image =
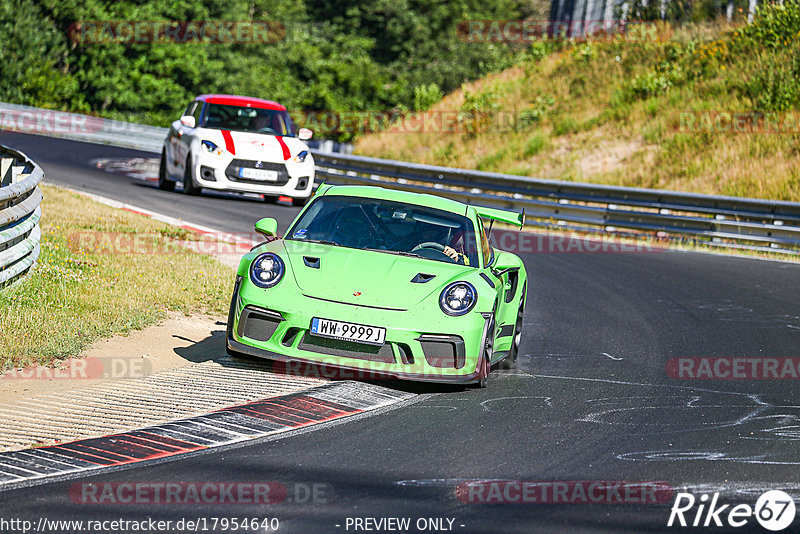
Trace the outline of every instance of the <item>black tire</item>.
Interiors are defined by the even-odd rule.
[[[200,194],[201,188],[196,185],[193,178],[192,173],[191,160],[191,156],[187,157],[184,175],[183,180],[183,190],[184,194],[191,195],[196,195]]]
[[[292,205],[296,207],[302,207],[306,205],[308,203],[309,197],[293,197],[292,200]]]
[[[492,317],[490,325],[487,332],[487,338],[485,342],[482,358],[478,370],[478,381],[475,385],[476,388],[482,389],[487,387],[489,374],[491,373],[491,359],[494,343],[494,334],[495,326],[494,317]]]
[[[488,385],[488,378],[491,368],[488,356],[484,355],[482,361],[482,365],[479,374],[479,379],[476,384],[476,388],[481,389],[485,389]]]
[[[269,204],[276,204],[278,200],[278,197],[267,195],[263,195],[263,202]]]
[[[165,149],[162,149],[161,157],[159,166],[158,181],[158,185],[159,189],[166,191],[174,191],[175,187],[175,182],[168,179],[167,175],[166,166],[166,156]]]
[[[504,369],[515,369],[520,347],[524,315],[525,301],[525,293],[526,287],[524,285],[521,294],[522,296],[515,324],[514,332],[512,340],[512,344],[507,357],[503,360],[504,364]]]

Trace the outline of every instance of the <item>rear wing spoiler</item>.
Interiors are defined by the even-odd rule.
[[[521,228],[525,222],[525,214],[524,209],[520,212],[485,207],[473,206],[477,214],[483,218],[501,222],[517,226]]]

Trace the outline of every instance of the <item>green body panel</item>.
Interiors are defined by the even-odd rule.
[[[463,215],[466,213],[467,205],[450,199],[429,194],[395,190],[372,186],[338,186],[324,185],[318,188],[316,195],[335,194],[341,196],[353,196],[396,201],[428,207]]]
[[[495,318],[493,364],[508,353],[513,339],[513,329],[528,276],[521,260],[515,256],[519,266],[497,276],[482,258],[479,267],[301,241],[279,239],[259,246],[242,258],[238,270],[241,280],[232,302],[229,340],[248,348],[249,353],[270,358],[313,362],[419,380],[468,382],[476,380],[490,318]],[[386,341],[394,355],[394,363],[372,361],[340,355],[323,354],[299,347],[314,317],[387,328]],[[467,215],[477,225],[475,209],[460,203],[438,197],[365,186],[323,186],[317,192],[316,196],[329,194],[378,198],[416,204]],[[463,340],[465,355],[464,365],[459,368],[434,367],[427,362],[418,338],[422,335],[457,336]],[[440,309],[439,298],[443,289],[453,281],[466,281],[473,285],[479,295],[474,308],[463,316],[449,316]],[[276,330],[266,342],[243,336],[239,323],[241,312],[246,306],[279,313],[282,318]],[[249,274],[251,263],[260,254],[268,251],[277,254],[285,263],[284,277],[273,288],[263,289],[251,283]],[[424,283],[411,283],[418,273],[435,277]],[[414,363],[404,362],[400,346],[411,351]],[[312,269],[305,261],[310,259],[318,261]]]
[[[434,292],[441,291],[440,285],[462,279],[469,279],[474,269],[459,265],[383,253],[289,240],[282,242],[297,285],[300,291],[307,295],[359,305],[406,309],[413,314],[417,305]],[[420,273],[435,275],[433,281],[423,284],[410,284],[411,279]],[[304,268],[304,255],[320,259],[320,269]],[[357,298],[353,292],[361,292]]]

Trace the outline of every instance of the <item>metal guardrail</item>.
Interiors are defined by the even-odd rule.
[[[317,181],[328,180],[341,183],[383,185],[414,191],[441,194],[475,204],[513,209],[525,209],[529,226],[620,234],[647,234],[681,240],[688,239],[723,247],[776,251],[794,254],[800,253],[800,203],[711,195],[541,179],[349,155],[311,149],[317,165]],[[168,129],[0,102],[0,113],[5,129],[12,123],[18,131],[119,146],[159,153]]]
[[[554,228],[566,228],[583,231],[625,234],[642,233],[675,239],[691,239],[725,247],[776,251],[794,254],[800,253],[800,203],[711,195],[541,179],[348,155],[314,153],[318,179],[339,183],[376,185],[391,182],[393,188],[444,195],[469,203],[525,211],[527,225]]]
[[[79,141],[125,147],[160,154],[169,129],[164,127],[159,127],[103,118],[94,116],[46,109],[0,102],[0,127],[10,131],[57,137]],[[322,153],[340,152],[351,153],[353,145],[322,139],[313,139],[307,142],[312,150]]]
[[[39,257],[41,234],[40,225],[42,193],[38,187],[44,176],[42,169],[25,155],[0,144],[0,287],[10,284],[31,270]]]
[[[78,141],[117,146],[151,152],[160,153],[163,142],[168,132],[167,128],[158,127],[86,115],[0,102],[0,127],[9,131],[64,138]]]

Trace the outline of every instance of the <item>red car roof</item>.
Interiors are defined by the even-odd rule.
[[[213,104],[228,105],[286,111],[286,107],[279,103],[272,101],[258,98],[242,96],[218,94],[206,94],[197,96],[195,100]]]

